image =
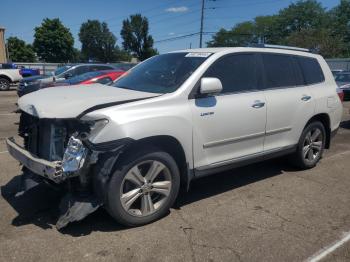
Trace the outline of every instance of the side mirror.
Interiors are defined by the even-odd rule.
[[[220,93],[222,90],[223,89],[221,81],[217,78],[213,78],[209,77],[207,78],[203,78],[201,79],[200,90],[200,94],[203,95],[214,95]]]
[[[65,75],[64,73],[64,78],[67,79],[71,78],[72,76],[72,74],[70,73],[66,73]]]

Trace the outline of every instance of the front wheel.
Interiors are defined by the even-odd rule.
[[[318,163],[322,156],[324,150],[326,138],[326,133],[324,125],[320,121],[316,121],[310,123],[303,131],[298,144],[296,153],[292,156],[292,160],[299,168],[306,169],[314,167]]]
[[[145,150],[130,152],[126,158],[122,160],[114,171],[108,187],[108,191],[107,208],[110,214],[120,223],[129,226],[140,226],[154,221],[165,215],[173,204],[178,194],[180,183],[180,177],[179,170],[175,161],[172,156],[165,152],[154,148],[150,148]]]
[[[10,89],[10,81],[4,78],[0,78],[0,91],[6,91]]]

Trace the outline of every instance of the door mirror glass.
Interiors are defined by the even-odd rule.
[[[212,95],[220,93],[222,90],[223,89],[221,81],[217,78],[211,77],[206,77],[201,79],[200,90],[200,94],[205,95],[207,95],[212,94]]]

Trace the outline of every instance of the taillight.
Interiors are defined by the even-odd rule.
[[[343,90],[338,90],[337,92],[339,97],[342,103],[344,100],[344,94]]]

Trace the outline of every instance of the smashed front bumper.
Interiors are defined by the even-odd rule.
[[[53,162],[42,159],[39,158],[22,147],[18,145],[15,141],[13,137],[6,139],[6,143],[8,151],[12,157],[13,157],[18,161],[24,166],[34,173],[41,176],[51,180],[57,183],[61,182],[63,179],[63,172],[62,163],[59,161],[53,161]]]
[[[72,136],[69,140],[66,151],[65,152],[62,161],[49,161],[38,157],[28,151],[16,143],[13,137],[7,139],[6,142],[7,147],[10,154],[13,157],[18,161],[24,166],[34,173],[50,180],[56,183],[62,183],[65,179],[79,175],[78,172],[84,164],[88,149],[85,148],[80,140]]]
[[[80,140],[74,137],[71,137],[67,145],[62,161],[49,161],[39,158],[22,147],[15,142],[14,138],[8,138],[6,142],[9,153],[13,157],[29,170],[35,174],[50,180],[58,184],[69,178],[75,177],[79,175],[84,175],[84,168],[83,168],[87,155],[87,150],[83,145]],[[59,217],[56,223],[56,228],[61,229],[71,222],[81,220],[91,213],[98,209],[103,203],[91,193],[87,194],[83,192],[81,195],[66,191],[61,199],[59,206]],[[89,166],[87,162],[85,168]]]

